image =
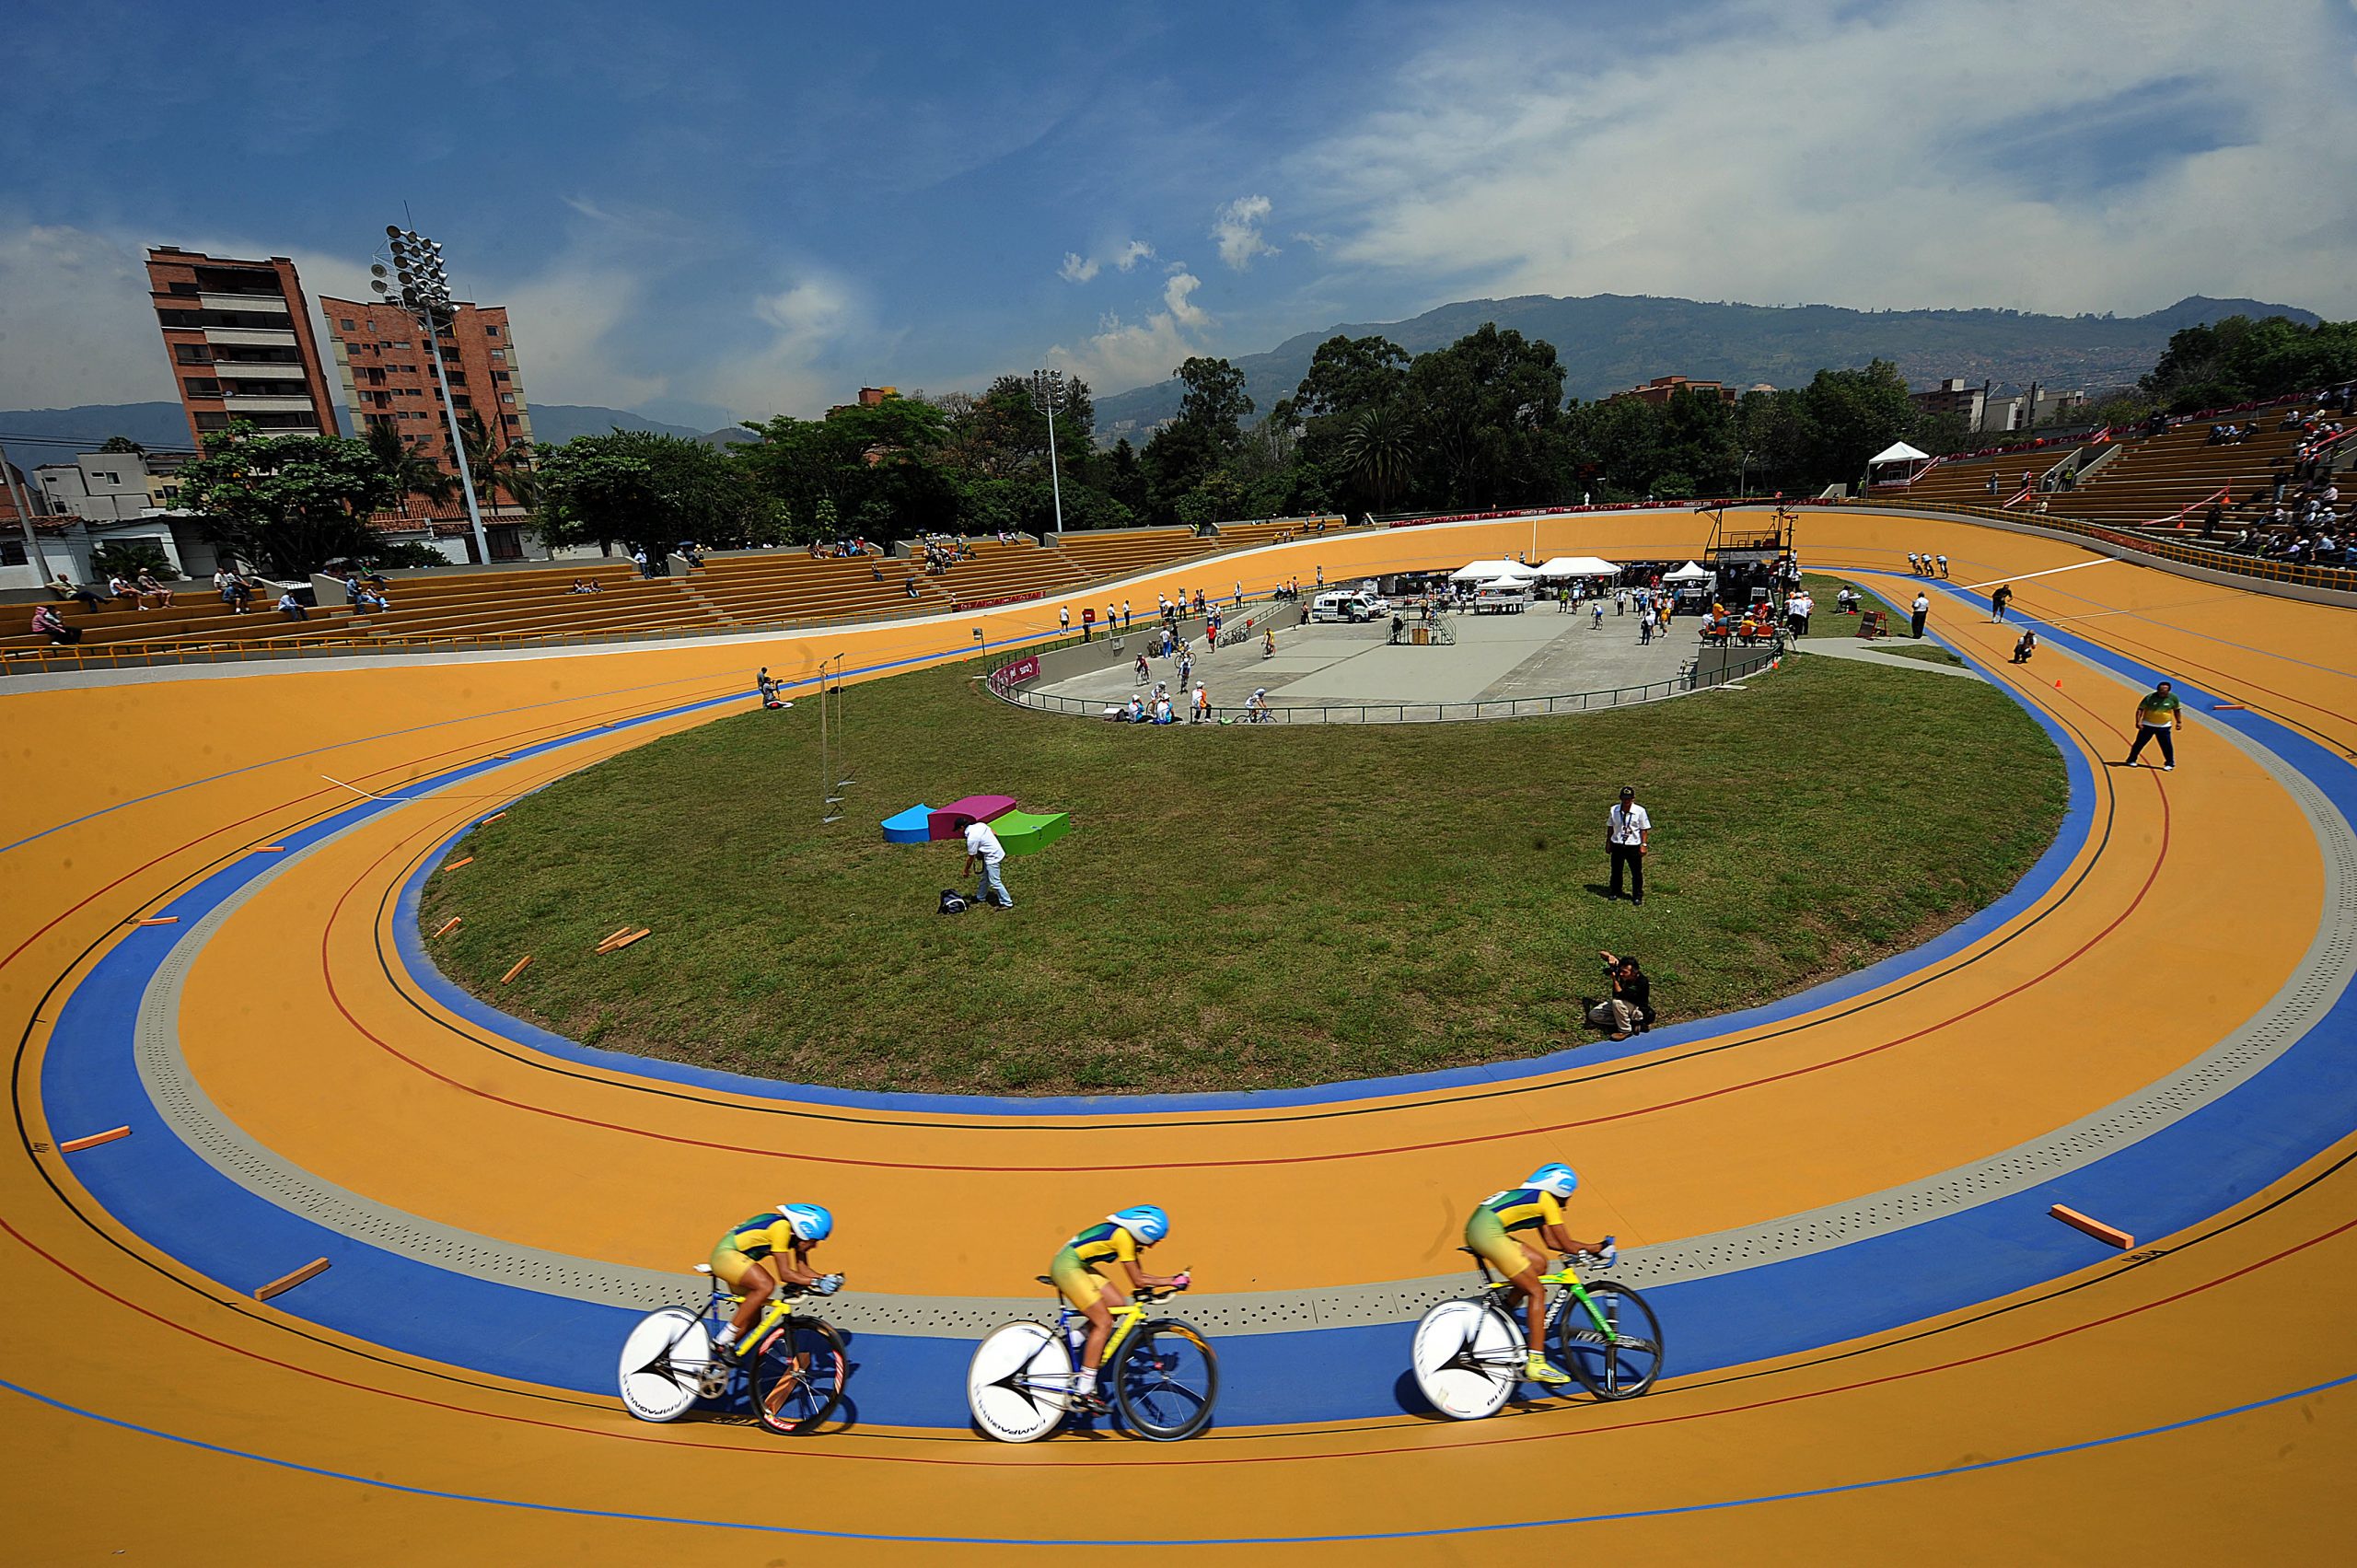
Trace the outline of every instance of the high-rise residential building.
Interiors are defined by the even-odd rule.
[[[146,252],[152,296],[181,402],[196,442],[241,420],[271,435],[338,435],[329,388],[296,267],[284,256],[257,261],[220,258],[158,246]]]
[[[381,301],[357,301],[323,296],[320,302],[347,405],[361,434],[377,425],[389,425],[410,446],[455,474],[456,467],[435,375],[435,356],[420,322],[399,306]],[[522,368],[505,308],[459,302],[450,319],[440,324],[440,355],[462,424],[469,413],[478,414],[493,437],[494,449],[531,440],[531,425]]]

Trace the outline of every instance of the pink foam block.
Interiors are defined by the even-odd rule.
[[[929,838],[935,842],[962,838],[964,819],[988,822],[1016,809],[1017,803],[1013,797],[1003,796],[971,796],[933,811],[929,815]]]

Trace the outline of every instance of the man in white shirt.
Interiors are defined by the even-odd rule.
[[[1931,606],[1927,595],[1920,591],[1911,604],[1912,630],[1913,637],[1919,640],[1923,636]]]
[[[981,874],[976,900],[985,904],[993,904],[1002,909],[1013,909],[1014,902],[1004,883],[999,868],[1006,854],[994,831],[984,822],[969,819],[964,830],[967,856],[965,871],[971,874],[979,859]]]
[[[1624,865],[1631,879],[1631,901],[1641,906],[1643,900],[1643,861],[1648,850],[1651,827],[1649,813],[1636,802],[1634,788],[1626,785],[1620,790],[1619,802],[1608,812],[1608,845],[1611,865],[1610,898],[1620,898]]]

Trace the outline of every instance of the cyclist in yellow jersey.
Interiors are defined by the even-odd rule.
[[[1525,1371],[1529,1380],[1549,1385],[1565,1384],[1570,1376],[1546,1359],[1543,1347],[1545,1289],[1539,1278],[1547,1269],[1548,1256],[1515,1234],[1536,1229],[1542,1245],[1564,1255],[1604,1252],[1604,1246],[1574,1239],[1564,1226],[1562,1203],[1578,1187],[1577,1176],[1568,1166],[1552,1162],[1533,1173],[1522,1185],[1497,1192],[1481,1201],[1469,1219],[1464,1235],[1468,1247],[1499,1272],[1524,1297],[1529,1354]]]
[[[816,1204],[787,1202],[733,1225],[715,1247],[709,1260],[714,1275],[742,1297],[730,1321],[714,1338],[714,1348],[733,1359],[739,1338],[758,1321],[763,1308],[781,1283],[831,1295],[842,1285],[842,1274],[819,1275],[809,1266],[808,1250],[832,1234],[830,1212]]]
[[[1099,1365],[1112,1328],[1111,1308],[1128,1306],[1129,1298],[1106,1270],[1116,1262],[1126,1272],[1132,1290],[1184,1288],[1188,1278],[1155,1276],[1142,1272],[1138,1262],[1139,1250],[1152,1247],[1167,1237],[1170,1225],[1166,1212],[1154,1205],[1137,1205],[1116,1213],[1078,1233],[1056,1254],[1049,1273],[1062,1295],[1086,1318],[1088,1326],[1075,1384],[1075,1405],[1099,1414],[1107,1408],[1096,1390]]]

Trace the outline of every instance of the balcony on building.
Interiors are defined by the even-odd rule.
[[[292,329],[235,328],[207,326],[203,328],[205,343],[215,345],[271,347],[295,347],[296,340]]]
[[[274,294],[200,292],[195,297],[200,308],[208,310],[238,312],[242,311],[260,311],[284,315],[289,313],[288,303],[283,295]]]
[[[313,406],[310,397],[242,393],[230,389],[223,394],[224,404],[231,412],[312,412]]]

